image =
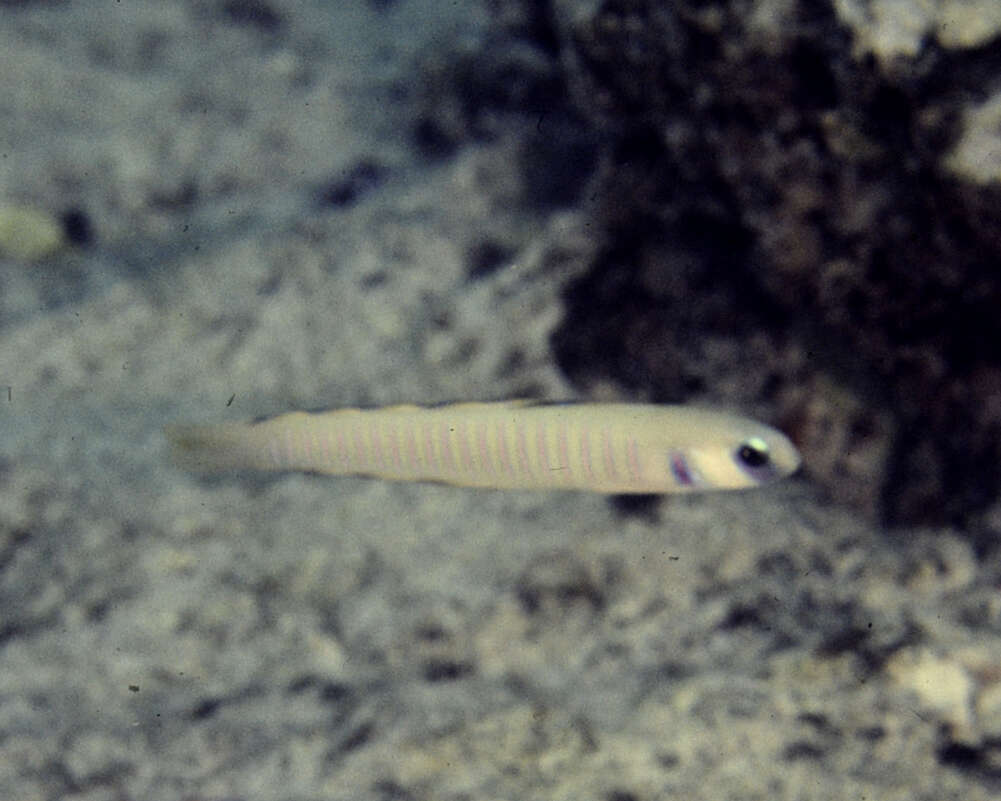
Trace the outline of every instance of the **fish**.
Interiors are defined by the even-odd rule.
[[[796,472],[801,462],[796,448],[784,434],[769,426],[728,412],[690,406],[622,403],[544,403],[529,401],[467,402],[435,406],[398,405],[372,409],[346,408],[320,412],[292,412],[253,422],[168,425],[165,430],[174,463],[201,473],[233,470],[304,471],[321,474],[366,476],[388,480],[434,482],[463,487],[520,490],[574,490],[613,494],[655,494],[752,488],[768,484]]]

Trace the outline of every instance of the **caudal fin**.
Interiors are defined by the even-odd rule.
[[[198,472],[215,472],[238,469],[259,469],[266,466],[263,462],[264,455],[254,441],[250,425],[243,423],[223,423],[206,425],[188,424],[171,424],[164,428],[172,462],[181,468]]]

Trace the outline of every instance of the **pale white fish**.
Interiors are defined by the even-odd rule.
[[[175,462],[196,470],[298,470],[337,475],[362,475],[391,480],[430,481],[462,486],[504,489],[569,489],[608,493],[663,493],[747,488],[769,483],[796,471],[801,459],[788,437],[769,426],[728,413],[685,406],[608,403],[555,404],[511,401],[421,407],[408,405],[371,409],[343,409],[317,413],[295,412],[256,422],[168,426],[166,432]]]

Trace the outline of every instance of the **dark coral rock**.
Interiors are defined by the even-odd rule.
[[[997,499],[1001,485],[1001,189],[996,182],[973,183],[949,170],[949,157],[961,134],[965,103],[981,101],[1001,77],[997,48],[987,46],[958,53],[934,46],[886,65],[856,52],[851,32],[842,26],[830,4],[802,1],[774,24],[751,16],[744,2],[606,0],[589,15],[547,3],[541,19],[534,3],[497,1],[498,27],[551,57],[550,83],[564,86],[568,114],[590,124],[603,168],[588,190],[605,244],[586,275],[567,291],[568,313],[553,342],[561,364],[578,385],[611,380],[661,401],[706,396],[742,406],[788,428],[804,452],[806,471],[834,497],[890,522],[964,521]]]

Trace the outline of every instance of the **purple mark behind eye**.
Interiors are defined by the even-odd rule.
[[[669,459],[671,471],[678,485],[683,486],[693,486],[695,482],[683,453],[679,452],[670,452]]]

